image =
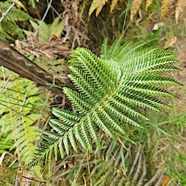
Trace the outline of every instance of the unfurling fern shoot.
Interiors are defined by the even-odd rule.
[[[171,78],[162,75],[163,72],[178,71],[179,69],[171,64],[178,62],[174,58],[174,54],[159,48],[153,48],[141,49],[143,45],[137,44],[135,45],[130,43],[123,45],[121,43],[122,37],[118,37],[109,49],[107,46],[107,40],[104,40],[101,51],[101,57],[98,57],[89,50],[84,48],[78,48],[72,52],[69,68],[71,72],[69,76],[77,90],[73,90],[67,87],[63,90],[72,104],[74,110],[70,111],[63,109],[53,108],[53,114],[59,119],[51,119],[50,124],[52,131],[44,131],[43,138],[38,149],[38,153],[36,159],[43,158],[50,159],[52,153],[57,157],[59,151],[62,158],[69,153],[72,148],[76,151],[78,150],[78,143],[86,150],[93,151],[92,143],[94,143],[100,148],[100,140],[98,136],[98,130],[101,130],[112,138],[116,139],[115,132],[125,135],[126,134],[124,122],[138,127],[144,127],[140,125],[140,120],[148,120],[147,116],[142,113],[141,109],[145,108],[158,111],[162,108],[168,106],[156,97],[161,96],[172,96],[172,94],[158,86],[171,85],[179,85],[181,84]]]

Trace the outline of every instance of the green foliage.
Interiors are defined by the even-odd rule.
[[[161,75],[162,72],[179,70],[171,64],[176,62],[172,53],[156,48],[143,49],[143,44],[133,44],[129,43],[124,46],[120,44],[120,38],[109,48],[106,39],[102,46],[100,58],[85,49],[79,49],[73,52],[70,64],[71,72],[69,76],[74,83],[77,91],[67,88],[63,88],[72,104],[72,112],[61,109],[53,109],[53,113],[59,119],[52,119],[45,133],[43,137],[42,143],[37,152],[36,160],[45,157],[51,164],[44,166],[41,174],[41,167],[34,166],[35,170],[29,173],[24,169],[34,156],[36,149],[35,141],[38,140],[39,134],[37,130],[41,123],[45,122],[41,109],[48,112],[40,98],[39,91],[31,82],[13,75],[8,82],[8,76],[4,76],[4,71],[0,71],[0,166],[0,181],[4,185],[15,184],[15,180],[19,177],[19,184],[26,183],[28,179],[22,180],[22,176],[28,175],[30,183],[35,173],[40,181],[46,179],[49,185],[119,185],[135,185],[144,175],[147,183],[150,183],[151,178],[156,181],[152,184],[166,185],[162,182],[163,172],[159,171],[155,174],[155,166],[161,164],[160,161],[165,162],[166,174],[172,178],[181,179],[181,185],[186,183],[185,176],[185,150],[184,137],[185,113],[177,117],[166,109],[164,113],[150,113],[147,118],[146,107],[155,111],[167,106],[161,101],[163,96],[173,96],[161,87],[168,85],[176,85],[177,81]],[[162,24],[157,16],[159,11],[162,18],[168,15],[169,10],[175,9],[175,16],[177,21],[182,17],[185,5],[185,0],[176,0],[175,7],[171,8],[172,4],[171,0],[163,0],[161,10],[158,1],[149,0],[145,2],[141,0],[126,1],[122,0],[96,0],[88,1],[84,0],[73,3],[78,10],[77,17],[68,12],[70,1],[63,1],[64,8],[55,9],[55,0],[51,6],[52,18],[46,18],[46,22],[51,22],[58,13],[64,17],[66,29],[72,28],[72,38],[88,28],[90,42],[85,43],[94,50],[98,48],[102,39],[106,35],[113,39],[122,31],[126,31],[131,27],[129,37],[124,36],[126,41],[133,36],[138,40],[144,39],[148,46],[157,45],[162,39],[169,38],[164,27],[160,28],[156,31],[151,31],[152,23]],[[25,9],[18,4],[4,18],[0,26],[0,38],[7,40],[22,39],[24,34],[28,40],[24,43],[31,44],[29,48],[23,48],[23,54],[27,55],[38,64],[52,74],[59,71],[59,75],[54,78],[65,78],[60,73],[64,68],[64,59],[49,59],[40,55],[36,52],[46,53],[40,48],[41,44],[46,44],[50,51],[55,49],[48,43],[57,37],[56,44],[65,28],[59,17],[55,19],[53,23],[49,25],[42,21],[34,20],[24,13]],[[138,149],[126,149],[124,145],[128,146],[129,140],[123,144],[110,140],[108,136],[115,138],[129,139],[133,142],[141,142],[145,155]],[[43,16],[43,7],[47,7],[47,2],[41,1],[41,7],[36,4],[37,0],[28,0],[38,18]],[[10,7],[11,0],[0,2],[0,15]],[[21,30],[24,20],[31,20],[32,31]],[[82,147],[87,150],[92,150],[95,154],[90,154],[83,151],[67,156],[73,149],[76,151]],[[60,160],[58,149],[66,159]],[[92,16],[87,19],[87,14],[91,15],[95,11],[97,18]],[[23,172],[16,176],[19,165]],[[129,17],[134,20],[135,26],[129,21]],[[94,151],[96,145],[102,149]],[[33,180],[32,185],[40,184]],[[36,59],[30,54],[32,50]],[[86,27],[81,26],[81,20]],[[135,31],[137,25],[140,29]],[[69,40],[66,33],[65,39]],[[30,7],[26,7],[30,13]],[[151,11],[156,12],[153,16]],[[146,14],[144,8],[146,3]],[[149,21],[151,27],[147,26]],[[100,24],[105,26],[100,28]],[[148,173],[144,173],[146,168]],[[138,177],[137,182],[134,177]],[[82,37],[87,36],[83,33]],[[5,153],[6,157],[2,158]]]
[[[34,30],[34,33],[37,32],[38,32],[39,43],[41,44],[45,44],[49,43],[50,39],[52,39],[52,37],[60,37],[64,29],[64,26],[62,22],[58,16],[56,19],[55,18],[52,24],[46,24],[45,22],[41,21],[37,20],[39,21],[32,21],[32,20],[30,21],[32,26]],[[33,34],[33,32],[29,31],[24,30],[26,31],[24,31],[28,37],[29,35]]]
[[[115,133],[119,133],[124,136],[126,135],[125,125],[121,121],[127,124],[131,124],[138,127],[144,127],[140,125],[141,120],[149,120],[143,113],[141,109],[149,109],[157,111],[168,106],[157,97],[168,96],[172,96],[172,94],[158,86],[173,85],[181,85],[173,79],[160,75],[163,72],[180,70],[171,64],[178,62],[174,58],[174,54],[170,52],[157,48],[151,48],[141,49],[141,44],[135,45],[129,43],[125,45],[120,45],[122,37],[120,37],[108,48],[106,39],[101,48],[102,57],[100,58],[87,49],[79,48],[72,52],[69,68],[72,74],[69,75],[77,90],[73,90],[69,88],[65,87],[63,91],[72,103],[73,111],[54,108],[53,113],[58,119],[51,119],[49,123],[53,131],[45,131],[42,137],[36,158],[36,162],[41,158],[45,158],[50,161],[52,155],[54,152],[56,160],[58,149],[62,158],[70,153],[71,145],[74,151],[77,151],[77,143],[78,141],[85,150],[93,151],[92,140],[96,143],[97,147],[100,147],[100,140],[98,136],[98,130],[101,130],[113,139],[117,139]]]
[[[39,2],[39,0],[29,0],[29,3],[33,6],[31,7],[35,8],[37,2]]]
[[[163,168],[159,168],[155,173],[149,173],[149,168],[144,155],[140,146],[129,147],[126,149],[120,144],[116,143],[112,141],[103,151],[98,153],[100,153],[98,157],[95,157],[95,163],[91,166],[89,175],[95,185],[104,186],[111,185],[124,186],[122,185],[129,186],[139,186],[160,185],[164,177],[164,172]],[[174,180],[170,180],[169,183],[170,184]]]
[[[13,6],[6,16],[6,19],[12,21],[23,21],[30,20],[33,18],[31,17],[26,13],[22,11],[14,6]],[[0,12],[3,13],[7,11],[7,10],[10,6],[10,2],[8,1],[4,2],[5,3],[1,2],[0,5]]]
[[[148,162],[149,155],[144,154],[144,149],[141,145],[137,144],[129,145],[125,140],[120,142],[106,139],[105,135],[102,135],[102,142],[103,147],[92,154],[80,152],[78,154],[73,154],[65,157],[63,161],[60,160],[56,162],[54,160],[50,163],[54,165],[53,166],[51,171],[51,175],[49,179],[52,185],[85,185],[85,183],[88,185],[96,185],[100,186],[115,185],[129,186],[144,185],[160,185],[166,179],[165,172],[166,169],[164,164],[156,168],[151,158]],[[171,178],[167,183],[164,183],[164,186],[171,184],[176,186],[176,180]]]
[[[17,153],[21,155],[22,161],[27,164],[34,156],[35,151],[36,147],[35,143],[39,136],[36,126],[32,126],[37,120],[41,118],[41,115],[38,109],[39,104],[40,100],[39,95],[39,89],[35,87],[33,83],[28,80],[21,78],[17,77],[16,75],[6,76],[6,70],[2,69],[0,70],[2,75],[0,83],[0,105],[1,103],[0,112],[0,155],[4,152],[9,151],[15,149]]]
[[[15,36],[21,39],[23,39],[24,38],[22,30],[17,24],[18,21],[23,21],[30,20],[34,19],[28,15],[28,14],[23,11],[19,9],[14,6],[13,6],[5,17],[3,18],[1,23],[0,24],[0,38],[4,40],[13,40]],[[11,2],[7,1],[5,2],[0,2],[0,14],[2,15],[8,10],[11,5]]]

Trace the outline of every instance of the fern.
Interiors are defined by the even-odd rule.
[[[4,21],[6,20],[2,21],[1,25],[3,29],[6,33],[7,34],[14,36],[18,36],[18,37],[23,39],[22,29],[18,27],[15,23],[8,20]]]
[[[170,9],[173,2],[173,0],[163,0],[162,3],[160,15],[161,18],[164,18],[168,13],[168,12]]]
[[[96,16],[98,16],[101,11],[103,7],[106,3],[108,0],[93,0],[91,4],[91,6],[89,10],[89,17],[94,11],[95,9],[96,11]]]
[[[153,0],[147,0],[146,3],[146,12],[151,4],[152,4]]]
[[[136,14],[140,7],[142,3],[142,0],[133,0],[131,8],[131,13],[130,18],[133,22],[133,18],[135,14]]]
[[[38,113],[39,101],[39,97],[37,96],[39,89],[35,87],[35,85],[28,80],[23,79],[18,77],[14,74],[7,82],[0,79],[0,106],[1,104],[0,113],[0,136],[5,137],[0,139],[0,154],[7,151],[11,151],[12,149],[16,149],[15,151],[19,154],[21,159],[23,163],[27,164],[33,159],[36,148],[35,141],[39,139],[39,134],[36,127],[32,125],[42,116]],[[8,78],[2,69],[0,71],[2,75],[2,78]],[[19,91],[25,89],[23,88],[27,88],[27,91]],[[5,146],[1,146],[2,143]],[[7,70],[4,71],[7,72]]]
[[[156,97],[173,96],[170,92],[158,87],[164,85],[180,85],[177,81],[161,75],[162,72],[179,70],[171,64],[177,62],[174,58],[174,54],[170,52],[155,48],[145,49],[139,49],[140,45],[134,45],[130,43],[126,45],[121,45],[121,37],[119,37],[108,49],[106,39],[102,47],[102,58],[99,58],[86,48],[78,48],[72,52],[69,69],[72,71],[69,77],[74,84],[77,90],[73,90],[69,88],[65,87],[63,91],[71,102],[73,107],[73,111],[62,109],[54,108],[52,112],[59,119],[51,119],[50,124],[52,131],[45,131],[39,147],[36,159],[43,158],[50,159],[53,151],[57,159],[57,152],[59,149],[62,158],[70,152],[71,146],[77,152],[77,141],[86,150],[92,151],[92,139],[100,148],[100,142],[97,134],[100,129],[113,139],[116,139],[115,132],[125,135],[126,132],[125,127],[120,121],[139,127],[144,127],[140,125],[140,120],[149,120],[142,112],[140,108],[146,108],[157,111],[168,106]]]
[[[63,24],[58,17],[56,18],[55,18],[52,24],[47,24],[43,22],[38,20],[34,21],[30,21],[31,24],[34,30],[34,31],[38,31],[38,36],[40,45],[41,44],[45,44],[49,42],[54,35],[57,37],[60,37],[62,32],[63,32],[64,28]],[[26,35],[33,35],[34,32],[30,31],[27,31],[25,30]]]
[[[8,13],[3,19],[0,26],[0,37],[5,40],[8,39],[14,39],[14,36],[16,36],[21,39],[25,38],[23,36],[22,29],[18,26],[17,26],[16,22],[19,21],[33,20],[33,18],[28,15],[28,14],[21,10],[15,7],[12,7],[10,11]],[[0,2],[0,14],[2,14],[6,12],[10,6],[11,5],[10,2],[6,1],[8,2]]]
[[[6,19],[10,21],[20,21],[33,20],[33,18],[31,17],[26,13],[15,7],[12,7],[7,16]],[[0,12],[2,13],[6,12],[9,7],[10,7],[11,3],[9,2],[1,2],[0,5]]]
[[[186,6],[186,0],[178,0],[177,5],[176,3],[176,8],[175,15],[176,21],[178,24],[178,21],[180,17],[180,16],[183,12]]]
[[[184,0],[177,0],[176,5],[174,8],[174,0],[162,0],[162,4],[159,12],[161,20],[162,19],[166,16],[168,16],[168,12],[172,9],[172,5],[174,9],[175,8],[175,16],[176,22],[177,24],[179,20],[181,15],[183,14],[184,8],[186,5],[186,1]],[[89,17],[96,9],[96,16],[100,15],[99,14],[102,10],[104,5],[105,5],[109,4],[109,1],[107,0],[92,0],[91,5],[89,9]],[[141,6],[144,1],[142,0],[133,0],[132,3],[130,10],[130,20],[133,21],[134,21],[134,17],[137,13],[139,10]],[[112,0],[110,4],[110,8],[110,13],[114,10],[121,1],[117,0]],[[145,10],[147,11],[153,2],[152,0],[147,0],[145,3]],[[123,10],[122,8],[121,10]]]
[[[110,7],[110,12],[112,12],[116,6],[119,0],[112,0]]]

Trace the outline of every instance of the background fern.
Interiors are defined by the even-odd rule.
[[[0,24],[0,38],[2,38],[4,40],[14,40],[14,38],[15,36],[20,39],[24,39],[23,30],[17,25],[18,21],[22,21],[33,20],[33,18],[23,11],[18,8],[14,6],[13,6],[9,12],[8,15],[6,15]],[[4,2],[0,2],[0,13],[1,15],[7,11],[10,6],[12,2],[8,1]]]
[[[39,133],[37,129],[33,124],[38,121],[41,117],[42,113],[38,112],[38,108],[41,103],[39,96],[39,90],[33,83],[28,80],[21,78],[14,74],[7,76],[8,70],[1,68],[0,72],[2,75],[2,80],[0,80],[0,102],[1,106],[0,113],[0,144],[6,142],[7,144],[6,146],[0,145],[0,149],[1,153],[8,151],[10,152],[15,148],[15,154],[19,154],[19,158],[26,164],[28,164],[34,156],[35,151],[36,147],[35,141],[39,139]],[[19,92],[24,88],[22,87],[26,88],[26,91]],[[4,146],[7,149],[3,149]]]
[[[106,3],[109,4],[110,4],[110,12],[111,12],[115,9],[117,9],[117,5],[118,5],[118,7],[124,3],[124,1],[113,0],[109,2],[108,0],[107,1],[105,0],[99,1],[101,0],[93,0],[91,3],[91,5],[89,11],[89,16],[94,12],[92,11],[96,10],[96,16],[98,16],[101,11]],[[175,1],[171,0],[163,0],[159,10],[160,18],[163,19],[164,17],[169,15],[169,12],[172,8],[173,2]],[[142,6],[143,1],[141,0],[133,0],[130,9],[130,17],[131,21],[134,21],[134,18]],[[175,9],[175,17],[177,24],[180,19],[180,18],[184,11],[184,7],[186,6],[186,1],[184,0],[179,0],[176,2]],[[151,5],[153,1],[151,0],[147,0],[145,3],[145,7],[146,11],[148,10]],[[119,4],[120,2],[120,5],[117,4]]]
[[[79,142],[83,148],[92,152],[92,139],[96,144],[100,148],[100,141],[97,134],[100,129],[113,139],[116,139],[115,131],[125,136],[126,133],[124,125],[120,121],[140,127],[140,120],[148,120],[140,108],[146,108],[157,111],[161,108],[168,106],[156,97],[163,96],[172,96],[172,94],[157,86],[166,85],[181,85],[170,77],[161,76],[162,72],[179,70],[171,64],[177,62],[174,58],[174,54],[160,49],[139,49],[140,45],[134,45],[130,44],[125,45],[121,45],[122,35],[114,42],[110,48],[107,48],[107,40],[105,40],[102,46],[102,58],[99,58],[87,49],[79,48],[72,52],[69,68],[72,74],[69,75],[77,90],[73,90],[69,88],[65,87],[63,91],[71,102],[73,107],[73,111],[54,108],[52,113],[59,119],[51,119],[49,124],[53,131],[45,131],[42,137],[43,139],[37,153],[36,162],[41,158],[45,158],[50,161],[53,153],[56,159],[59,151],[62,158],[70,153],[71,145],[74,151],[77,151],[77,142]]]

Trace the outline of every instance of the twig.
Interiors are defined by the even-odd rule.
[[[0,92],[1,93],[6,86],[13,75],[13,73],[12,73],[5,82],[3,86],[1,87]]]

